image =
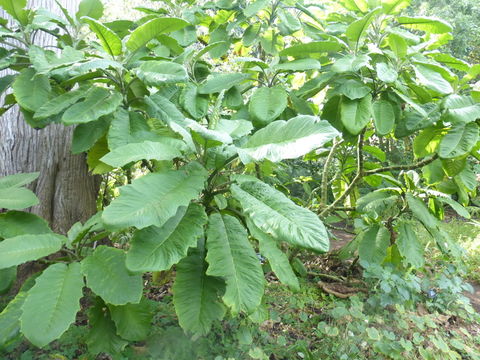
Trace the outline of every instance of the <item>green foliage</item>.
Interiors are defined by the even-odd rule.
[[[19,23],[2,22],[0,36],[3,68],[16,71],[14,78],[2,78],[1,90],[13,89],[13,96],[7,96],[2,112],[17,103],[29,125],[39,129],[54,123],[76,126],[72,147],[75,153],[86,152],[88,166],[94,174],[116,173],[104,189],[103,210],[84,224],[76,223],[65,237],[51,233],[41,221],[18,212],[0,216],[0,269],[6,269],[59,252],[28,292],[24,305],[19,294],[0,316],[7,329],[0,338],[6,344],[19,332],[14,316],[22,312],[21,333],[38,346],[44,346],[64,333],[75,318],[85,276],[87,286],[97,297],[89,311],[89,333],[85,341],[91,353],[119,354],[129,342],[147,338],[152,314],[141,294],[144,272],[169,270],[177,263],[173,300],[181,327],[195,338],[206,333],[229,313],[263,320],[264,273],[256,251],[256,242],[280,280],[296,291],[300,287],[289,260],[299,272],[306,272],[295,252],[303,248],[320,254],[329,251],[329,235],[323,221],[349,211],[356,217],[356,237],[345,252],[359,257],[361,265],[372,270],[384,263],[398,271],[424,267],[422,246],[411,227],[421,224],[446,256],[460,253],[453,239],[440,226],[445,203],[464,216],[469,215],[463,207],[475,196],[477,181],[469,160],[480,157],[478,96],[469,84],[478,74],[478,69],[437,50],[449,40],[452,26],[437,18],[398,15],[410,2],[406,0],[343,0],[339,12],[297,1],[211,2],[203,4],[169,1],[163,9],[140,9],[147,15],[137,21],[102,22],[103,6],[99,0],[83,0],[75,17],[64,12],[65,19],[50,16],[43,10],[24,10],[26,2],[0,1],[0,5]],[[280,183],[286,160],[307,161],[324,170],[315,190],[303,183],[309,199],[302,199]],[[0,207],[16,211],[36,204],[36,197],[22,186],[36,179],[34,174],[0,178]],[[397,286],[391,303],[416,283],[385,270],[390,279],[379,282]],[[399,350],[379,342],[385,333],[373,327],[364,329],[378,354]],[[39,31],[55,37],[58,53],[31,44]],[[406,152],[401,164],[396,163],[393,152],[401,146]],[[265,358],[264,350],[253,348],[249,352],[252,358]],[[239,341],[248,343],[250,338],[246,330],[239,331]],[[321,336],[335,336],[336,330],[324,328]],[[445,286],[455,287],[457,282],[444,280]],[[302,354],[313,358],[305,345]],[[19,45],[7,45],[12,37]]]

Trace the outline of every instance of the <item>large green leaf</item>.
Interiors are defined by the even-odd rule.
[[[236,218],[229,215],[223,215],[217,213],[210,215],[206,241],[207,253],[206,260],[209,265],[207,271],[207,275],[216,276],[224,278],[226,282],[226,289],[223,299],[224,303],[231,309],[232,314],[237,314],[241,311],[248,313],[252,313],[261,303],[264,291],[264,287],[265,281],[262,268],[254,250],[248,240],[248,236],[246,230],[243,226]]]
[[[233,142],[233,140],[230,135],[222,131],[214,130],[208,128],[194,121],[187,121],[188,127],[192,133],[192,138],[198,143],[202,145],[207,148],[218,146],[225,144],[229,144]]]
[[[33,192],[25,188],[17,187],[11,187],[13,188],[0,189],[0,209],[3,208],[13,210],[19,210],[24,209],[39,203],[38,199]]]
[[[101,352],[115,355],[121,352],[125,348],[128,343],[117,334],[117,330],[114,322],[111,318],[108,308],[101,299],[97,298],[94,304],[90,309],[88,313],[88,317],[90,328],[85,340],[89,351],[91,354],[95,355]]]
[[[259,181],[244,182],[240,186],[236,185],[232,185],[232,194],[240,203],[244,212],[254,224],[263,232],[272,236],[278,241],[285,241],[293,245],[312,250],[316,252],[327,252],[329,248],[329,242],[327,232],[323,224],[319,219],[317,215],[310,211],[295,204],[282,193]]]
[[[432,17],[413,17],[401,16],[396,19],[397,22],[403,26],[410,29],[424,31],[428,33],[439,34],[451,32],[453,30],[450,24],[440,19]]]
[[[7,345],[19,335],[20,331],[20,318],[22,314],[22,307],[26,297],[27,293],[22,291],[18,293],[15,297],[3,310],[0,314],[0,349]]]
[[[281,56],[304,57],[307,57],[314,53],[327,53],[339,51],[343,47],[339,42],[331,41],[314,41],[307,43],[294,45],[283,50],[278,54]]]
[[[471,123],[455,123],[443,138],[440,143],[438,152],[441,158],[449,159],[462,156],[470,152],[478,142],[479,136],[479,126],[473,122]]]
[[[161,271],[170,269],[172,265],[177,263],[187,255],[188,248],[196,246],[198,239],[203,236],[204,231],[203,228],[207,221],[207,216],[203,207],[195,203],[191,203],[188,208],[184,207],[179,208],[176,215],[168,220],[162,227],[151,226],[136,232],[131,241],[130,249],[127,254],[126,263],[127,267],[133,271]]]
[[[358,44],[366,32],[369,26],[375,18],[375,16],[382,10],[378,8],[371,11],[362,18],[351,23],[347,28],[345,33],[348,39],[355,44]]]
[[[92,31],[96,34],[97,37],[100,41],[105,51],[112,56],[117,56],[122,54],[122,42],[118,35],[110,29],[101,23],[92,18],[87,17],[83,17],[82,21],[87,23]]]
[[[257,120],[260,125],[265,125],[276,119],[284,110],[287,106],[288,95],[284,88],[280,86],[274,87],[264,87],[256,89],[250,98],[249,107],[249,111],[256,121]]]
[[[82,271],[85,276],[87,281],[87,285],[94,293],[98,295],[106,302],[113,305],[123,305],[129,303],[139,303],[142,295],[142,291],[143,287],[141,274],[134,274],[130,273],[125,264],[126,256],[123,250],[105,246],[102,245],[96,248],[94,252],[82,261]]]
[[[376,64],[375,68],[376,68],[377,75],[380,80],[386,83],[394,83],[398,78],[398,72],[391,65],[386,63],[381,62]]]
[[[188,78],[187,72],[183,65],[177,63],[166,61],[147,61],[142,64],[138,69],[137,76],[146,84],[152,86],[161,86],[167,84],[171,84],[185,82]]]
[[[318,70],[322,67],[319,61],[314,59],[308,58],[300,59],[282,63],[273,66],[272,68],[277,71],[297,71]]]
[[[162,226],[165,222],[176,214],[179,207],[188,205],[192,199],[196,198],[202,190],[207,176],[206,170],[199,163],[193,162],[187,166],[179,170],[160,173],[155,173],[146,175],[136,180],[130,185],[123,186],[120,190],[120,196],[116,199],[104,210],[102,218],[107,225],[123,228],[130,226],[134,226],[140,229],[151,225]]]
[[[133,31],[130,36],[126,43],[127,48],[132,52],[136,51],[144,46],[159,35],[169,32],[179,30],[189,25],[189,23],[184,20],[177,18],[169,18],[163,17],[153,19],[145,23]]]
[[[28,11],[24,10],[27,5],[27,0],[0,0],[0,6],[11,16],[18,21],[23,25],[28,25],[28,17],[29,16]]]
[[[131,341],[141,341],[146,339],[149,334],[151,326],[151,322],[154,314],[153,310],[152,302],[144,298],[137,304],[129,304],[118,306],[110,305],[109,307],[111,318],[115,323],[118,335],[119,335],[124,339]]]
[[[12,86],[15,98],[19,105],[27,111],[34,112],[50,100],[51,96],[51,87],[48,78],[44,75],[37,74],[33,68],[29,68],[21,71],[21,72],[15,79]]]
[[[19,265],[25,262],[39,259],[40,258],[49,255],[58,251],[66,241],[66,237],[51,233],[52,234],[47,234],[35,234],[21,235],[1,241],[0,244],[0,269],[7,268],[12,266]]]
[[[378,100],[373,103],[372,113],[375,125],[377,135],[383,136],[389,134],[393,130],[395,123],[395,118],[394,107],[389,101],[385,100]]]
[[[298,291],[300,287],[298,279],[294,273],[286,254],[281,251],[278,247],[275,240],[269,235],[261,231],[251,220],[247,220],[247,225],[251,235],[258,240],[260,253],[264,255],[268,260],[273,271],[281,282],[289,286],[292,290]]]
[[[103,5],[101,1],[102,0],[82,0],[79,5],[79,9],[77,13],[76,14],[77,19],[81,19],[83,17],[89,17],[97,20],[102,17],[104,9]]]
[[[14,266],[13,267],[2,269],[0,269],[0,295],[7,293],[12,286],[15,281],[17,277],[17,268],[18,267]]]
[[[362,99],[358,100],[351,100],[344,98],[341,103],[341,121],[344,126],[352,135],[356,135],[360,133],[363,129],[369,122],[371,118],[372,114],[372,99],[371,95],[368,95]]]
[[[480,118],[480,104],[474,102],[471,97],[463,96],[455,94],[452,94],[445,99],[444,106],[447,109],[446,118],[445,120],[451,122],[472,122]]]
[[[420,242],[415,232],[414,225],[408,222],[404,221],[400,221],[397,226],[397,230],[398,236],[396,242],[398,249],[400,253],[405,259],[409,263],[416,268],[419,268],[423,266],[425,261],[424,258],[424,246]]]
[[[203,94],[208,94],[217,93],[223,90],[227,90],[249,78],[250,76],[249,74],[237,73],[226,73],[224,74],[216,74],[210,75],[202,85],[198,89],[198,93]]]
[[[118,108],[124,99],[121,94],[117,92],[112,93],[104,88],[96,87],[90,91],[84,101],[77,103],[69,108],[62,116],[62,122],[67,125],[86,123],[96,120],[103,116],[113,113]]]
[[[35,172],[31,173],[19,173],[2,177],[0,179],[0,189],[6,189],[16,187],[20,187],[24,185],[28,184],[32,182],[38,178],[40,174],[39,172]]]
[[[100,159],[103,162],[114,167],[121,167],[131,162],[132,162],[144,159],[149,160],[171,160],[177,157],[182,157],[182,152],[186,150],[186,145],[182,140],[166,137],[160,137],[156,142],[146,141],[139,143],[132,143],[118,147]]]
[[[409,208],[417,219],[422,222],[425,227],[429,229],[435,229],[439,226],[439,222],[431,212],[420,198],[416,197],[412,193],[407,193],[406,198]]]
[[[365,261],[372,264],[380,264],[384,260],[387,255],[387,249],[390,244],[390,233],[386,227],[377,224],[373,224],[367,231],[363,233],[360,241],[358,251],[360,260]]]
[[[37,215],[25,212],[15,211],[10,211],[5,213],[0,214],[0,237],[5,239],[28,234],[43,234],[52,232],[48,225],[47,221],[37,216]]]
[[[262,10],[268,6],[270,2],[270,0],[255,0],[249,4],[244,8],[243,12],[246,18],[249,18],[255,15]]]
[[[74,154],[78,154],[84,152],[86,152],[96,145],[96,143],[105,136],[107,132],[110,125],[110,116],[106,116],[92,122],[80,124],[75,127],[72,140],[71,152]]]
[[[237,151],[243,163],[248,163],[267,159],[274,162],[277,162],[284,159],[293,159],[304,155],[313,150],[322,146],[340,134],[326,121],[320,121],[316,117],[305,115],[301,115],[287,121],[277,121],[273,122],[250,137],[248,141],[240,148]]]
[[[203,242],[200,242],[199,247],[193,250],[190,255],[182,260],[176,267],[176,273],[175,282],[172,289],[173,293],[173,299],[180,326],[185,330],[197,335],[204,335],[208,333],[212,325],[215,320],[221,320],[225,314],[225,308],[219,300],[219,296],[224,289],[224,283],[220,279],[206,275],[207,265],[205,261],[205,251]]]
[[[384,13],[388,15],[391,15],[399,13],[399,12],[410,5],[411,1],[412,0],[382,0],[381,2]]]
[[[417,77],[420,83],[426,87],[440,94],[446,95],[447,94],[451,94],[453,91],[452,85],[445,79],[443,78],[441,74],[433,69],[433,68],[421,65],[415,65],[414,68]]]
[[[73,263],[69,265],[59,263],[50,266],[36,279],[36,283],[29,291],[22,308],[23,312],[21,318],[21,328],[22,332],[28,340],[38,347],[42,347],[61,336],[70,326],[75,320],[76,314],[80,309],[80,299],[83,295],[82,290],[84,284],[80,269],[80,263]]]
[[[45,119],[59,114],[66,109],[80,100],[86,97],[88,93],[85,88],[81,88],[76,90],[70,91],[55,97],[45,103],[36,111],[34,115],[34,119],[39,120]]]
[[[199,95],[197,86],[189,82],[184,88],[180,96],[179,101],[183,108],[195,119],[199,119],[206,115],[208,111],[208,107],[209,101],[208,96],[203,95]]]

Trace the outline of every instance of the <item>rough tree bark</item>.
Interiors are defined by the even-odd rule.
[[[98,178],[89,174],[84,155],[71,155],[70,150],[73,128],[57,124],[52,125],[40,130],[33,129],[24,121],[18,107],[14,107],[0,118],[0,177],[21,172],[40,172],[40,178],[32,184],[32,188],[39,198],[40,204],[32,208],[32,212],[46,219],[54,231],[64,234],[77,221],[84,221],[96,212],[96,198],[99,183]],[[29,0],[30,7],[34,8],[42,7],[56,13],[61,13],[53,0]],[[79,0],[64,0],[60,2],[72,13],[78,8]],[[36,43],[41,46],[49,45],[54,40],[49,36],[43,34],[36,39]]]

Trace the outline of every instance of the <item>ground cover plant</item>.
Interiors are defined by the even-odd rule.
[[[234,339],[215,351],[216,358],[317,358],[406,357],[431,359],[439,349],[446,358],[478,358],[478,334],[468,334],[478,320],[462,291],[471,290],[462,280],[464,248],[442,221],[455,216],[469,220],[474,235],[478,228],[468,209],[476,211],[478,182],[480,95],[473,83],[480,69],[441,50],[451,38],[452,27],[442,19],[403,15],[409,0],[344,0],[337,4],[283,0],[227,1],[151,1],[139,20],[102,21],[104,7],[99,0],[82,0],[76,13],[70,13],[57,1],[62,17],[45,9],[28,9],[25,1],[0,0],[0,5],[10,20],[1,20],[2,68],[11,71],[0,80],[5,99],[2,112],[19,105],[25,121],[35,129],[59,124],[74,127],[71,152],[84,153],[91,173],[103,176],[97,213],[84,223],[76,222],[66,234],[54,233],[45,220],[24,210],[39,202],[28,186],[39,173],[16,174],[0,178],[0,267],[0,292],[6,294],[0,317],[0,345],[7,354],[27,348],[32,357],[50,356],[37,348],[82,341],[87,347],[73,350],[69,357],[105,354],[115,357],[209,358],[221,332]],[[306,301],[319,312],[299,314],[301,322],[316,326],[307,337],[296,316],[276,312],[274,299],[287,291],[300,294],[292,308],[303,308]],[[283,316],[288,328],[305,339],[294,344],[288,336],[278,337],[268,323]],[[340,228],[350,239],[328,255],[331,240]],[[23,264],[34,261],[40,268],[25,279],[16,279]],[[42,32],[53,38],[54,46],[38,46],[34,39]],[[188,344],[174,347],[157,339],[163,337]],[[449,321],[456,326],[449,332],[434,330]],[[334,258],[339,270],[323,266]],[[361,341],[345,342],[342,338],[360,336]],[[153,288],[165,291],[160,298],[150,292]],[[331,303],[332,296],[351,299]],[[399,322],[399,327],[389,327],[387,322]],[[288,344],[285,352],[273,349]],[[477,260],[469,257],[470,270]]]

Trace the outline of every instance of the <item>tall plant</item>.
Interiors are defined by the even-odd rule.
[[[6,105],[18,103],[32,127],[43,127],[55,122],[75,127],[72,152],[85,153],[92,173],[103,174],[119,168],[128,174],[128,184],[119,189],[118,197],[85,224],[76,223],[66,237],[53,234],[41,219],[19,211],[35,200],[20,187],[34,177],[30,175],[3,178],[0,184],[0,206],[13,210],[1,215],[0,269],[11,273],[22,263],[57,253],[44,261],[51,263],[36,279],[34,286],[29,281],[0,315],[0,341],[7,344],[19,331],[36,346],[44,346],[63,334],[74,321],[85,284],[96,297],[89,312],[90,333],[87,341],[91,351],[119,352],[128,341],[146,338],[151,316],[142,293],[142,273],[170,270],[175,265],[174,302],[180,325],[195,336],[207,333],[213,323],[229,313],[260,316],[265,279],[255,248],[267,258],[279,279],[294,290],[300,286],[281,244],[321,253],[329,250],[328,234],[318,215],[296,204],[262,174],[283,160],[321,156],[330,150],[330,160],[340,146],[356,148],[356,172],[342,172],[343,189],[332,203],[322,198],[321,217],[337,210],[363,180],[387,181],[395,185],[378,191],[382,195],[392,191],[397,198],[384,201],[406,213],[405,204],[419,217],[433,216],[418,195],[434,193],[419,191],[415,175],[405,177],[405,185],[387,174],[397,170],[418,169],[427,164],[460,164],[467,155],[478,155],[478,104],[464,93],[478,69],[456,61],[455,70],[469,72],[463,80],[443,64],[454,62],[450,56],[432,51],[451,27],[439,20],[397,16],[409,1],[344,1],[347,11],[322,18],[318,7],[292,1],[221,1],[204,3],[164,1],[164,8],[141,8],[147,14],[138,21],[100,22],[103,9],[99,0],[83,0],[77,13],[60,18],[42,10],[24,10],[25,3],[3,0],[0,4],[18,21],[13,27],[4,23],[0,38],[4,43],[17,42],[4,54],[7,65],[19,73],[2,81],[4,89],[13,88]],[[363,155],[375,144],[374,131],[378,138],[417,135],[418,162],[401,168],[368,164]],[[399,245],[391,238],[378,236],[400,225],[382,214],[366,222],[365,249],[373,241],[378,260]],[[57,36],[59,53],[32,45],[27,35],[43,30]],[[111,246],[106,237],[119,232],[133,234],[122,248]],[[11,205],[13,192],[24,192],[25,203]],[[379,215],[376,202],[364,201]]]

